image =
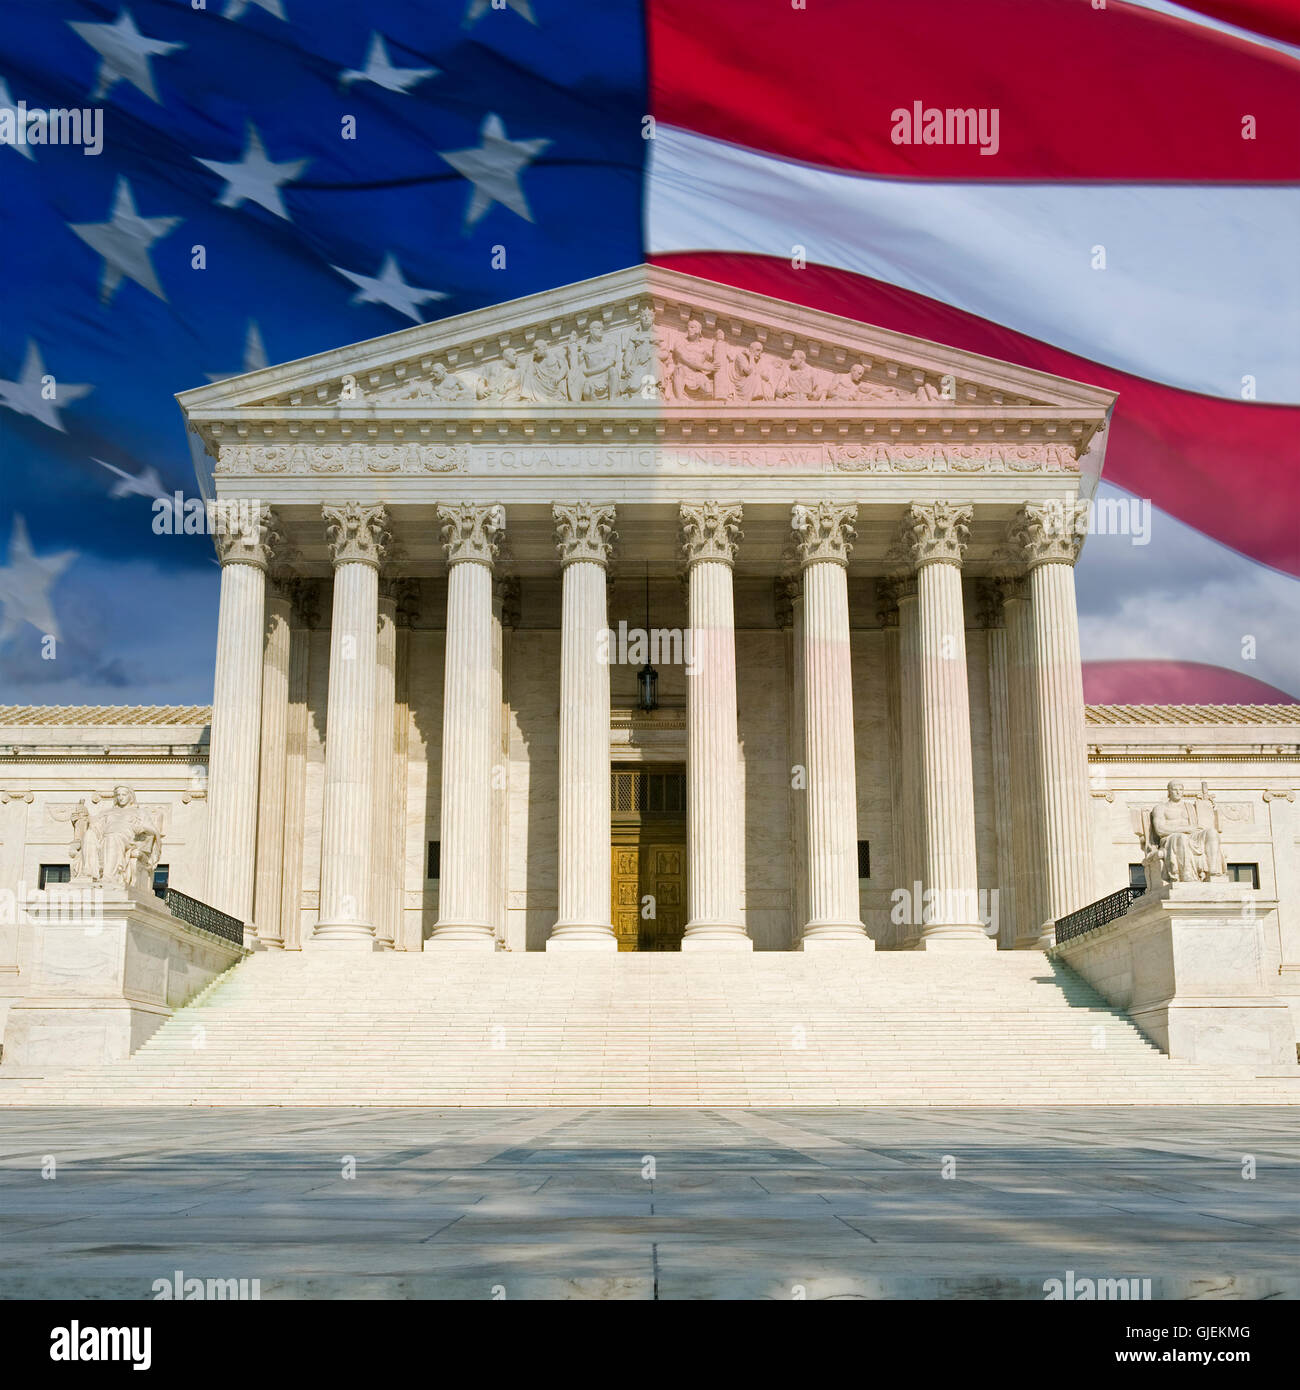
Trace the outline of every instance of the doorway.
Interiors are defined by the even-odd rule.
[[[679,951],[686,922],[686,778],[682,766],[658,765],[614,765],[611,770],[611,808],[612,919],[620,951]]]

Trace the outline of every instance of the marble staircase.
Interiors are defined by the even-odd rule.
[[[1013,1105],[1233,1103],[1300,1103],[1300,1077],[1266,1076],[1169,1060],[1074,973],[1034,951],[988,955],[789,953],[720,954],[454,953],[356,955],[258,952],[170,1018],[128,1062],[57,1076],[0,1080],[0,1104],[377,1106],[800,1105]]]

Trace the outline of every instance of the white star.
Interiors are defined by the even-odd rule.
[[[101,55],[96,86],[90,100],[101,100],[119,80],[125,79],[154,101],[159,101],[149,65],[150,56],[163,56],[187,46],[183,43],[154,40],[143,35],[137,28],[129,11],[123,8],[114,25],[68,22],[75,32]]]
[[[125,177],[119,177],[116,187],[112,216],[108,222],[89,224],[69,224],[71,230],[105,260],[100,292],[101,303],[109,304],[123,278],[131,279],[165,302],[166,298],[154,272],[148,251],[154,241],[170,233],[183,219],[179,217],[142,218],[137,213],[129,184]]]
[[[8,564],[0,568],[0,603],[3,607],[3,620],[0,624],[0,645],[4,644],[26,623],[32,624],[41,634],[59,638],[58,626],[49,600],[49,590],[67,567],[77,558],[78,551],[66,551],[39,557],[34,555],[23,516],[15,514],[8,554]]]
[[[242,17],[250,4],[258,5],[273,17],[288,21],[283,7],[282,0],[229,0],[222,17],[228,20],[237,21]]]
[[[109,488],[109,497],[116,500],[135,495],[155,499],[171,500],[171,494],[165,491],[161,477],[153,466],[145,466],[137,476],[102,460],[91,457],[93,461],[116,475],[120,479]]]
[[[43,379],[47,373],[35,339],[29,339],[23,364],[18,379],[14,381],[0,379],[0,406],[31,417],[60,432],[67,432],[58,413],[59,409],[89,394],[95,388],[88,384],[61,384],[51,377],[52,398],[45,399]]]
[[[24,141],[20,144],[17,139],[17,125],[20,114],[16,104],[13,100],[5,79],[0,76],[0,111],[8,111],[15,128],[15,139],[12,146],[19,153],[29,160],[34,160],[35,156],[31,146]]]
[[[221,206],[235,208],[247,200],[258,204],[282,219],[289,220],[280,192],[280,185],[296,180],[311,161],[307,158],[277,163],[269,159],[256,127],[250,120],[247,125],[247,143],[242,159],[235,164],[201,159],[197,161],[226,179],[226,186],[217,201]]]
[[[472,27],[489,9],[494,8],[492,0],[470,0],[462,22],[462,27],[467,28]],[[530,0],[506,0],[507,6],[535,26],[537,22],[532,11]]]
[[[372,32],[364,70],[347,70],[340,75],[340,82],[344,85],[368,81],[390,91],[405,93],[413,86],[426,78],[437,75],[439,70],[435,68],[399,68],[392,65],[382,37],[378,32]]]
[[[253,320],[249,320],[244,349],[242,366],[237,372],[215,373],[207,373],[207,379],[213,383],[229,379],[232,377],[262,369],[268,365],[268,360],[258,324]]]
[[[487,212],[495,201],[530,222],[533,218],[518,178],[519,172],[553,143],[548,139],[514,141],[508,140],[501,117],[490,113],[484,120],[480,132],[481,146],[450,152],[439,152],[440,156],[474,185],[466,213],[465,230],[472,228]]]
[[[378,277],[369,277],[349,271],[339,266],[331,267],[360,288],[351,300],[352,304],[371,303],[384,304],[418,323],[424,322],[417,307],[426,301],[446,299],[446,293],[417,287],[406,283],[395,257],[389,252],[384,258]]]

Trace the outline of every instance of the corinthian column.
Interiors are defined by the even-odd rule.
[[[212,717],[210,733],[207,897],[210,905],[250,925],[252,918],[255,875],[264,635],[266,616],[266,570],[280,537],[270,508],[224,510],[214,540],[222,570]]]
[[[322,508],[334,570],[334,583],[326,722],[326,749],[323,809],[320,909],[310,946],[365,950],[378,949],[369,909],[374,766],[373,749],[377,648],[379,566],[389,543],[388,514],[384,506],[352,502]]]
[[[609,674],[607,656],[606,567],[614,539],[614,504],[555,504],[556,540],[563,568],[559,764],[558,919],[547,942],[547,949],[617,949],[611,918],[609,731]]]
[[[753,950],[740,911],[739,837],[742,820],[737,808],[737,705],[732,567],[741,532],[742,507],[707,502],[680,505],[681,541],[688,569],[689,597],[688,730],[687,788],[689,917],[681,949]]]
[[[372,780],[372,814],[369,916],[374,926],[377,939],[386,950],[394,946],[395,921],[390,887],[397,871],[395,842],[392,833],[392,806],[395,781],[393,763],[397,660],[396,615],[399,580],[381,578],[378,588],[378,614],[376,648],[376,678],[372,754],[374,765]]]
[[[505,513],[501,505],[456,504],[437,508],[449,567],[446,638],[442,768],[442,799],[440,916],[425,949],[460,949],[495,950],[493,879],[499,868],[492,860],[492,785],[501,697],[494,667],[493,566],[504,531]]]
[[[258,942],[269,948],[283,948],[284,942],[281,913],[284,832],[292,604],[285,586],[273,582],[266,601],[267,611],[263,659],[257,847],[254,905]]]
[[[1025,505],[1013,525],[1011,538],[1029,568],[1029,585],[1032,661],[1043,856],[1044,921],[1033,945],[1051,945],[1056,920],[1091,901],[1090,816],[1080,649],[1073,567],[1086,532],[1087,503]]]
[[[847,579],[847,563],[855,535],[856,507],[822,502],[812,506],[794,505],[792,523],[802,575],[804,708],[808,842],[808,917],[799,949],[844,945],[874,950],[860,918],[857,860],[857,802]]]
[[[918,946],[924,949],[949,948],[996,949],[979,918],[971,734],[961,578],[961,565],[972,508],[937,502],[907,508],[900,530],[900,544],[917,569],[919,658],[924,816],[922,928]]]

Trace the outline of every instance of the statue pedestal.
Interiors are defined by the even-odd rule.
[[[1109,1002],[1127,1011],[1140,1029],[1169,1056],[1203,1064],[1245,1067],[1255,1073],[1296,1068],[1296,1032],[1285,1000],[1270,993],[1264,972],[1263,925],[1278,904],[1241,885],[1226,883],[1179,883],[1154,889],[1135,902],[1125,916],[1054,948],[1052,952],[1091,983]]]
[[[8,1071],[43,1074],[123,1060],[136,1050],[173,1012],[244,955],[242,948],[177,920],[154,895],[81,880],[30,894],[23,905],[30,932],[30,973],[26,991],[12,1006],[7,1021],[2,1066]]]

